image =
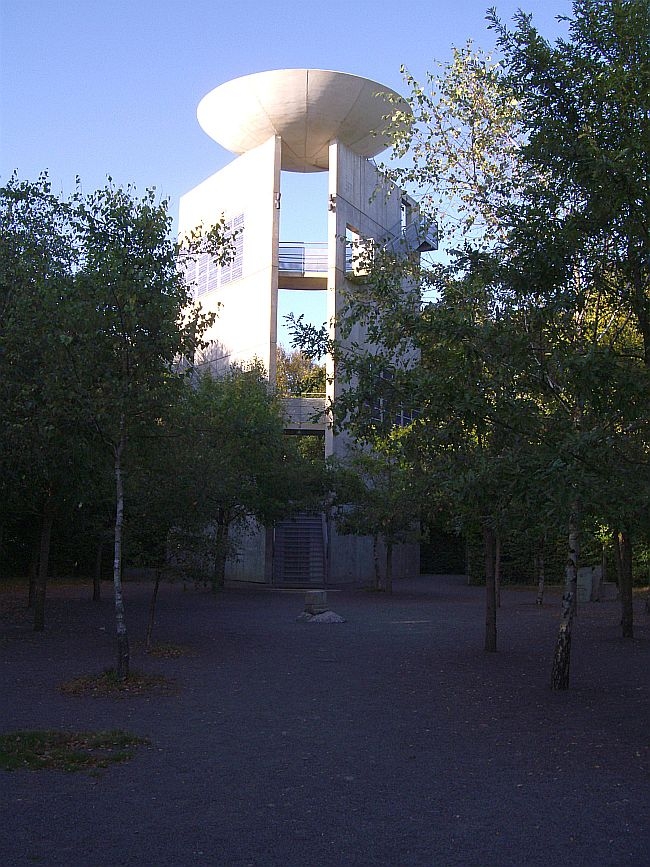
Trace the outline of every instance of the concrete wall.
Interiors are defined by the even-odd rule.
[[[362,237],[382,243],[392,234],[400,233],[402,193],[394,184],[387,181],[369,160],[357,155],[337,141],[330,145],[329,180],[330,201],[335,205],[330,211],[328,226],[329,258],[328,293],[328,316],[332,336],[340,343],[345,342],[334,322],[344,307],[347,294],[355,291],[355,285],[346,278],[346,235],[349,228]],[[374,564],[372,540],[368,537],[340,536],[332,529],[330,552],[330,579],[332,583],[358,582],[372,583],[374,579]],[[400,545],[395,547],[393,554],[393,574],[397,578],[419,574],[419,545]],[[326,454],[344,456],[350,444],[347,434],[334,435],[329,429],[326,433]],[[340,395],[343,385],[337,380],[331,359],[328,363],[328,395],[333,401]],[[366,343],[366,335],[362,327],[356,325],[347,339],[349,343]]]
[[[333,323],[344,307],[346,294],[354,291],[354,285],[345,277],[346,231],[351,228],[362,237],[381,240],[400,227],[401,214],[401,191],[393,184],[388,182],[369,160],[359,156],[337,141],[330,145],[329,191],[334,205],[329,214],[328,229],[329,259],[328,290],[328,318],[332,338],[343,343],[340,331]],[[326,454],[341,454],[345,452],[347,440],[345,436],[334,437],[330,431],[326,436]],[[327,372],[329,384],[328,397],[335,401],[342,387],[336,378],[333,363],[329,359]],[[348,338],[348,342],[365,343],[365,335],[361,326],[355,326]]]
[[[375,580],[375,569],[373,543],[370,537],[339,535],[332,526],[331,531],[329,575],[329,583],[333,585],[350,583],[354,584],[373,585]],[[397,579],[418,576],[420,565],[419,544],[403,544],[394,546],[393,553],[393,578]],[[381,574],[385,576],[385,547],[380,543],[378,553]]]
[[[233,535],[233,540],[238,550],[238,554],[228,559],[226,563],[226,581],[264,584],[270,581],[269,565],[267,561],[267,531],[253,519],[249,519],[244,527],[240,527]]]
[[[217,312],[217,319],[208,337],[216,342],[217,370],[233,361],[245,362],[257,357],[263,362],[273,383],[276,369],[280,174],[282,144],[279,138],[273,137],[263,144],[239,157],[181,198],[179,224],[181,233],[192,229],[200,223],[209,226],[223,214],[227,220],[244,214],[242,277],[202,295],[199,300],[208,309]],[[354,285],[345,277],[346,233],[349,227],[363,237],[382,240],[400,227],[402,193],[393,185],[387,183],[371,162],[335,141],[329,147],[329,185],[327,306],[328,318],[332,323],[344,306],[346,294],[354,290]],[[332,530],[330,550],[330,579],[332,584],[353,582],[368,583],[374,579],[372,539],[338,535]],[[251,524],[250,531],[241,537],[241,555],[227,563],[227,577],[229,581],[268,582],[272,579],[270,532]],[[417,573],[419,567],[418,546],[398,546],[394,553],[394,577]],[[348,442],[346,435],[335,436],[329,427],[326,431],[325,451],[328,455],[345,453]],[[328,365],[328,396],[334,400],[339,395],[341,386],[337,381],[330,361]],[[363,342],[365,334],[357,327],[348,339]],[[332,324],[332,334],[340,341],[341,336]]]
[[[201,223],[209,227],[223,214],[227,221],[244,214],[242,277],[199,297],[204,308],[218,313],[217,320],[206,338],[217,341],[217,369],[234,361],[245,362],[259,357],[274,380],[276,363],[279,210],[281,143],[279,138],[273,137],[257,148],[243,155],[187,193],[180,199],[179,230],[181,234],[192,229]]]

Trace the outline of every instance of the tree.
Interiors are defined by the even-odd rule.
[[[172,580],[183,573],[177,554],[179,537],[186,537],[180,527],[188,525],[188,516],[195,515],[196,501],[194,466],[194,443],[190,431],[195,420],[191,414],[188,396],[192,387],[188,378],[176,401],[166,408],[165,415],[154,420],[148,428],[140,427],[130,440],[126,481],[125,553],[128,563],[153,572],[154,578],[146,637],[146,650],[151,650],[158,592],[163,576]]]
[[[575,3],[570,41],[551,48],[522,14],[512,34],[491,17],[505,55],[504,70],[469,51],[457,52],[440,79],[431,77],[432,93],[409,78],[415,121],[407,136],[395,133],[398,157],[413,146],[413,162],[391,172],[398,182],[441,192],[452,251],[448,260],[427,273],[380,256],[370,282],[352,295],[345,319],[366,329],[372,348],[330,346],[351,388],[335,409],[340,423],[354,430],[372,429],[373,395],[419,409],[409,437],[433,490],[462,518],[462,503],[471,502],[484,527],[499,534],[513,519],[516,504],[535,517],[536,536],[553,535],[562,518],[569,533],[567,631],[574,613],[580,525],[600,516],[627,530],[647,501],[648,395],[646,333],[647,298],[648,11],[646,3]],[[432,300],[422,308],[403,292],[405,278],[414,276]],[[619,112],[623,119],[622,130],[614,129]],[[554,677],[555,686],[569,681]]]
[[[369,536],[373,539],[375,562],[375,589],[393,593],[393,549],[396,544],[417,540],[420,534],[421,494],[417,487],[416,478],[403,452],[399,428],[395,429],[381,440],[374,438],[371,448],[353,447],[333,473],[335,493],[335,522],[340,533]],[[378,561],[378,546],[381,541],[384,548],[385,560],[383,572]]]
[[[550,46],[533,27],[529,16],[519,14],[511,33],[491,14],[503,56],[503,72],[494,66],[486,80],[481,64],[458,63],[435,89],[433,100],[411,79],[416,125],[409,138],[396,138],[399,155],[414,141],[415,162],[396,176],[442,190],[446,211],[460,216],[460,244],[449,265],[437,268],[432,285],[439,294],[421,318],[438,318],[457,286],[456,304],[486,298],[484,318],[465,335],[485,375],[452,379],[467,395],[454,403],[465,432],[482,419],[490,425],[490,454],[506,432],[518,446],[516,462],[531,483],[508,488],[528,505],[542,501],[551,528],[563,511],[570,532],[564,621],[554,665],[553,686],[568,686],[570,631],[574,611],[581,523],[599,514],[626,528],[647,501],[647,440],[648,185],[648,3],[628,2],[575,2],[569,40]],[[491,407],[472,386],[485,387],[496,380],[501,398]],[[472,65],[488,84],[489,104],[471,84],[477,80]],[[379,329],[391,339],[400,325],[393,320]],[[420,340],[424,370],[431,341]],[[479,120],[496,119],[494,138]],[[518,417],[511,409],[518,404],[528,411]],[[423,328],[414,320],[410,335]],[[459,87],[458,69],[466,74]]]
[[[65,343],[72,322],[66,298],[77,260],[69,206],[53,194],[46,173],[35,182],[21,181],[14,175],[0,191],[0,451],[4,521],[23,515],[40,518],[39,538],[29,599],[34,602],[34,629],[41,632],[45,624],[45,601],[51,538],[55,518],[79,492],[83,474],[88,469],[89,447],[80,434],[80,417],[70,393],[70,372],[65,362]]]
[[[316,363],[304,353],[299,350],[287,351],[282,346],[278,346],[277,355],[277,365],[276,386],[278,394],[283,397],[320,394],[324,394],[326,385],[325,372],[325,367]]]
[[[504,27],[492,11],[489,17],[505,59],[505,80],[521,102],[527,141],[522,151],[526,167],[545,180],[544,186],[526,190],[526,209],[529,213],[533,203],[545,212],[563,236],[570,237],[577,251],[588,256],[593,249],[603,250],[599,270],[594,274],[614,299],[632,313],[643,342],[643,360],[650,364],[650,299],[648,295],[649,193],[648,188],[650,124],[650,50],[650,10],[645,0],[575,0],[569,27],[570,38],[551,46],[532,25],[530,16],[518,13],[513,32]]]
[[[64,342],[68,350],[68,364],[73,373],[72,393],[88,426],[104,445],[113,467],[115,492],[114,557],[113,575],[117,639],[117,676],[123,680],[129,674],[129,648],[121,580],[123,524],[125,504],[123,471],[129,437],[163,415],[167,406],[178,399],[184,375],[172,366],[181,358],[191,358],[201,345],[201,335],[211,320],[192,302],[191,291],[178,268],[178,250],[170,235],[171,223],[166,201],[158,202],[152,189],[139,200],[132,189],[120,189],[109,185],[85,198],[77,195],[72,206],[79,265],[66,296],[66,306],[75,311],[74,325]],[[228,253],[223,222],[213,228],[209,240],[214,254],[225,259]]]
[[[236,552],[235,529],[245,532],[252,518],[262,525],[270,525],[276,520],[296,512],[322,495],[322,477],[313,462],[301,457],[295,437],[285,436],[283,408],[280,399],[271,392],[265,370],[259,362],[246,366],[233,365],[219,377],[202,372],[187,395],[187,429],[191,436],[193,505],[191,514],[179,516],[179,522],[190,538],[204,540],[211,550],[212,571],[211,580],[214,591],[224,584],[226,560]]]
[[[583,411],[581,395],[576,390],[572,413],[575,439],[607,446],[617,454],[616,476],[623,482],[632,466],[647,479],[647,453],[638,438],[647,442],[647,399],[635,390],[640,381],[646,385],[650,353],[650,250],[648,191],[650,128],[650,10],[645,0],[575,0],[568,38],[550,46],[533,26],[530,17],[520,13],[511,32],[490,14],[505,60],[505,81],[521,100],[527,139],[521,155],[532,179],[523,191],[522,200],[508,215],[510,232],[506,254],[521,275],[533,273],[536,296],[573,311],[573,324],[578,326],[573,368],[593,397],[591,418]],[[637,484],[620,493],[616,507],[631,516],[647,498],[647,480],[641,491]],[[568,686],[568,649],[563,660],[557,657],[552,680],[559,689]],[[625,634],[632,635],[628,590],[623,617]],[[580,505],[576,497],[572,510],[574,535],[578,538]],[[586,311],[592,320],[590,340],[581,326]],[[573,608],[570,604],[564,621],[569,630]],[[542,261],[553,247],[552,268]]]
[[[483,248],[503,236],[504,228],[500,215],[501,208],[516,197],[522,178],[522,167],[519,158],[522,119],[520,102],[504,84],[498,60],[468,42],[463,48],[452,47],[452,61],[437,64],[437,72],[428,73],[424,82],[417,81],[403,66],[402,71],[409,92],[408,103],[412,113],[395,112],[391,119],[390,131],[393,144],[393,161],[382,167],[400,187],[417,189],[421,208],[436,220],[448,251],[460,250],[466,245]]]

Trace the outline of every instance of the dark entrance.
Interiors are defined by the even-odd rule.
[[[309,514],[305,513],[280,522],[274,528],[273,584],[305,584],[321,586],[326,582],[326,526],[323,514]]]

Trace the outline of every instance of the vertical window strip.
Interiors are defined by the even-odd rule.
[[[230,263],[221,267],[220,272],[220,286],[241,278],[243,274],[243,246],[244,224],[244,213],[238,215],[226,223],[227,229],[232,232],[238,232],[234,240],[234,256]]]
[[[215,290],[220,286],[241,278],[243,274],[243,240],[244,218],[243,213],[238,215],[226,224],[226,228],[230,231],[239,231],[234,241],[234,255],[232,260],[229,264],[222,266],[217,265],[208,253],[202,253],[195,260],[189,259],[182,264],[186,282],[193,287],[196,299]]]

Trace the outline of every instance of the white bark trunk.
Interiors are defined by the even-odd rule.
[[[555,690],[565,690],[569,688],[572,629],[573,621],[576,613],[577,583],[577,577],[580,548],[580,517],[578,507],[575,503],[569,520],[568,551],[566,570],[565,589],[562,599],[562,617],[559,629],[554,656],[551,679],[551,688]]]

